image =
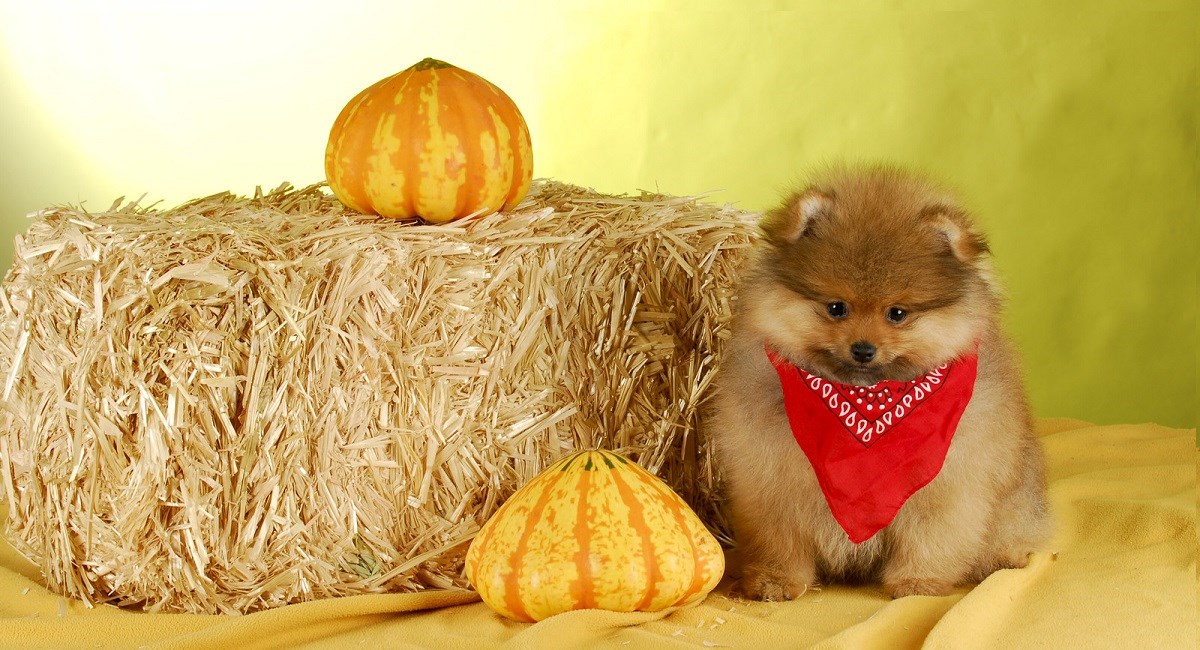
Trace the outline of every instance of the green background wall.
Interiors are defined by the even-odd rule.
[[[12,238],[25,228],[25,213],[47,205],[82,202],[100,210],[121,194],[173,203],[227,188],[244,193],[288,179],[299,185],[320,180],[327,129],[345,101],[367,84],[431,55],[481,74],[507,90],[524,110],[535,139],[535,174],[615,192],[654,189],[678,195],[715,191],[710,199],[757,211],[771,207],[805,170],[828,160],[887,160],[925,169],[959,189],[988,233],[1010,298],[1006,322],[1022,353],[1036,413],[1106,422],[1153,422],[1193,428],[1197,411],[1197,246],[1200,242],[1200,116],[1200,12],[1190,2],[1087,3],[1088,10],[1046,9],[1050,3],[943,2],[559,3],[519,2],[502,13],[479,1],[408,11],[385,1],[271,3],[220,1],[184,11],[148,2],[0,2],[0,140],[4,190],[0,194],[0,264],[8,268]]]

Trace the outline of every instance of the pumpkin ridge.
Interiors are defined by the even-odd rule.
[[[667,502],[676,522],[689,545],[692,561],[689,565],[693,567],[692,581],[687,590],[678,597],[674,604],[678,605],[700,591],[705,585],[709,578],[702,569],[700,562],[701,554],[695,537],[691,529],[687,524],[687,518],[683,507],[685,503],[671,487],[660,481],[654,481],[655,488],[663,498]],[[640,466],[636,469],[640,469],[648,475],[654,476]]]
[[[347,146],[362,147],[360,143],[347,144],[350,130],[345,127],[359,119],[359,114],[372,99],[372,90],[384,82],[378,83],[362,91],[351,100],[335,120],[331,133],[331,137],[326,149],[326,172],[330,187],[334,194],[353,209],[360,211],[371,211],[369,197],[363,189],[364,182],[358,176],[366,176],[361,170],[355,170],[356,182],[351,182],[347,179],[348,171],[342,160]]]
[[[510,571],[505,578],[505,605],[521,620],[530,622],[534,620],[525,607],[522,601],[519,582],[520,572],[523,566],[529,540],[536,525],[540,522],[542,514],[558,481],[554,474],[550,476],[530,511],[518,542],[509,556],[508,564]]]
[[[381,198],[387,194],[386,185],[396,182],[396,178],[386,171],[394,167],[394,161],[397,151],[391,151],[403,141],[404,114],[390,108],[396,104],[399,91],[394,90],[396,85],[402,85],[408,78],[403,72],[377,83],[366,91],[368,102],[364,104],[362,114],[344,125],[344,131],[349,131],[356,141],[348,146],[342,145],[343,159],[355,174],[354,183],[343,182],[353,187],[352,191],[361,194],[366,212],[379,215],[381,209]],[[360,158],[363,164],[357,165],[350,162]]]
[[[637,498],[635,493],[622,476],[620,471],[613,471],[611,475],[621,497],[629,510],[630,525],[638,534],[641,541],[643,560],[645,564],[647,585],[645,595],[640,603],[636,606],[634,610],[644,610],[658,592],[658,586],[662,576],[656,561],[650,529],[644,515],[644,506]]]
[[[460,83],[453,83],[449,78],[444,81],[442,94],[449,109],[443,126],[445,132],[455,134],[458,140],[458,146],[464,158],[459,168],[464,177],[455,190],[453,214],[463,214],[464,209],[472,198],[471,187],[477,183],[473,178],[479,156],[465,150],[472,145],[466,134],[472,132],[472,116],[464,114],[464,107],[470,107],[473,103],[463,97],[464,85]],[[461,80],[463,76],[455,74],[452,69],[447,75]]]
[[[417,190],[413,199],[416,213],[423,215],[427,220],[437,223],[448,221],[445,211],[445,186],[449,180],[434,173],[435,167],[445,171],[446,150],[449,139],[449,132],[442,123],[441,96],[443,90],[440,76],[437,69],[429,69],[427,73],[428,79],[419,97],[420,105],[424,105],[426,129],[422,131],[421,151],[417,163]]]
[[[463,205],[456,213],[465,215],[483,209],[489,212],[494,211],[492,204],[487,200],[487,189],[489,180],[499,172],[493,161],[488,161],[480,138],[490,130],[485,117],[490,107],[477,102],[469,101],[470,97],[480,95],[480,89],[489,83],[481,77],[472,78],[468,75],[460,75],[451,71],[457,78],[454,87],[463,94],[466,101],[461,101],[454,111],[462,120],[463,128],[460,134],[460,146],[464,152],[466,176],[464,180]]]
[[[404,173],[401,178],[402,185],[399,189],[399,210],[401,214],[410,215],[418,215],[414,199],[415,194],[414,181],[419,177],[418,170],[411,169],[401,165],[395,166],[404,169]],[[401,106],[406,93],[415,93],[416,97],[413,102],[419,101],[420,91],[425,82],[419,80],[410,91],[409,85],[416,77],[415,71],[405,76],[399,88],[393,97],[393,102]],[[412,125],[417,112],[410,110],[396,112],[399,118],[403,119],[396,128],[396,132],[401,138],[411,142],[414,138],[415,130]]]
[[[519,170],[517,166],[518,151],[514,147],[514,130],[517,125],[509,124],[516,112],[511,100],[496,87],[483,79],[484,84],[497,99],[495,103],[485,107],[481,114],[481,120],[487,123],[486,135],[490,138],[493,168],[489,174],[494,177],[494,185],[488,194],[490,204],[494,204],[497,210],[504,210],[514,186],[514,181]],[[484,143],[485,130],[481,129],[479,144],[481,151],[481,158],[486,159]]]
[[[587,496],[590,485],[591,473],[582,471],[578,489],[578,502],[574,535],[579,547],[574,557],[576,566],[577,576],[571,588],[575,608],[595,608],[595,585],[590,566],[591,530],[587,516],[588,502]]]
[[[512,109],[507,117],[511,122],[505,122],[509,129],[508,147],[513,157],[511,183],[501,209],[506,210],[514,208],[526,195],[532,182],[532,144],[528,126],[522,115],[508,96],[502,89],[495,87],[501,97],[507,99]]]
[[[497,175],[494,197],[487,197],[486,192],[486,183],[480,185],[480,202],[485,198],[494,198],[497,210],[504,210],[510,207],[508,203],[513,190],[519,169],[518,150],[514,145],[518,125],[510,123],[511,118],[520,113],[512,99],[497,86],[484,78],[479,77],[476,87],[479,92],[488,92],[495,100],[482,108],[480,121],[489,125],[486,129],[493,139],[495,154],[495,168],[489,170],[488,176]],[[511,164],[504,163],[507,157],[513,158]],[[486,130],[482,126],[480,132]]]

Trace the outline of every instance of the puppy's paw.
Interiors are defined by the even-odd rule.
[[[1026,567],[1029,563],[1032,551],[1004,553],[991,557],[980,564],[972,575],[971,582],[981,582],[994,572],[1007,569],[1020,569]]]
[[[954,590],[954,585],[946,581],[930,579],[906,579],[885,584],[885,590],[894,599],[913,595],[942,596],[949,595]]]
[[[997,562],[997,570],[1002,569],[1019,569],[1027,566],[1033,551],[1028,550],[1019,552],[1012,552],[1000,557]]]
[[[785,578],[780,576],[758,571],[747,571],[743,576],[740,590],[743,596],[750,600],[773,601],[785,601],[797,598],[808,590],[809,584],[803,581]]]

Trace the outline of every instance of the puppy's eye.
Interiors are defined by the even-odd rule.
[[[895,324],[900,323],[906,319],[909,313],[905,309],[898,307],[890,307],[887,312],[887,320]]]
[[[848,314],[849,310],[846,304],[840,301],[837,301],[826,304],[827,313],[832,317],[836,319],[845,318]]]

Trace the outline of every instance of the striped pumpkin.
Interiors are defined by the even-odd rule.
[[[326,177],[331,190],[344,205],[361,212],[399,218],[420,217],[429,222],[444,223],[480,211],[489,213],[514,208],[525,196],[532,180],[532,152],[529,131],[517,106],[502,90],[479,76],[435,59],[426,59],[403,71],[384,79],[363,90],[344,107],[331,129],[325,156]]]
[[[517,491],[482,528],[467,551],[464,573],[486,603],[500,614],[519,621],[533,622],[569,610],[594,608],[616,611],[654,611],[699,603],[718,583],[724,572],[723,550],[689,507],[667,484],[625,457],[608,451],[581,451],[560,460]]]

